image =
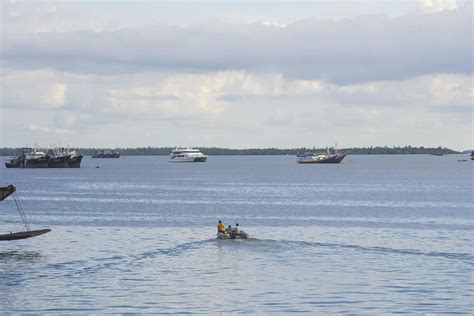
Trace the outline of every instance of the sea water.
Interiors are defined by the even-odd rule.
[[[294,156],[211,156],[206,163],[167,163],[167,157],[154,156],[101,159],[84,158],[80,169],[5,169],[1,157],[0,186],[14,184],[32,229],[51,228],[51,233],[22,241],[0,242],[0,314],[33,313],[190,313],[194,314],[255,313],[265,314],[299,312],[309,314],[451,313],[472,314],[474,306],[473,189],[473,162],[461,155],[432,156],[426,155],[398,156],[349,156],[339,165],[297,165]],[[0,203],[0,233],[22,230],[21,218],[11,197]],[[238,223],[252,237],[248,240],[216,240],[216,224],[220,218],[226,225]]]

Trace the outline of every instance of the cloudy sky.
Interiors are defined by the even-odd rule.
[[[0,147],[12,146],[60,144],[74,147],[209,146],[240,148],[322,146],[338,143],[340,147],[383,145],[445,146],[459,150],[473,147],[473,2],[450,0],[395,1],[338,0],[326,1],[159,1],[1,1],[1,94]]]

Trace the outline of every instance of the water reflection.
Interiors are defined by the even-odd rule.
[[[0,252],[0,263],[11,263],[28,261],[32,261],[41,257],[42,256],[40,252],[34,251],[9,251],[5,252]]]

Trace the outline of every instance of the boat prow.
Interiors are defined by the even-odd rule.
[[[51,229],[42,229],[40,230],[34,230],[19,232],[6,234],[0,235],[0,241],[9,241],[16,240],[25,239],[42,235],[47,233],[51,231]]]

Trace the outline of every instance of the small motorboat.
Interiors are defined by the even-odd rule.
[[[227,233],[218,232],[217,234],[217,238],[220,239],[248,239],[249,237],[249,235],[243,231],[241,229],[240,233],[235,233],[237,232],[233,231],[231,233],[225,232]]]

